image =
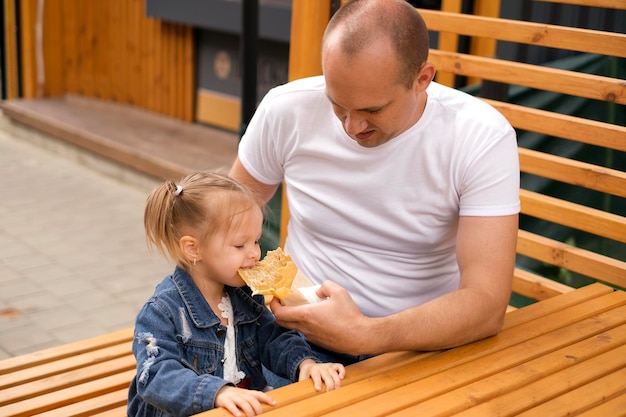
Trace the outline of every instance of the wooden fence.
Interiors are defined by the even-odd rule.
[[[195,91],[194,69],[195,61],[192,27],[164,22],[146,17],[144,0],[5,0],[5,28],[17,28],[19,40],[7,37],[7,50],[15,52],[19,46],[21,65],[19,85],[23,98],[35,98],[75,94],[133,105],[159,113],[193,122]],[[17,58],[15,53],[8,57],[7,67],[10,77],[7,87],[8,99],[17,97]]]

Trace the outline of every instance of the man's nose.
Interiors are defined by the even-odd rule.
[[[344,121],[344,127],[346,131],[349,135],[355,135],[362,132],[366,128],[367,124],[363,118],[354,113],[348,113]]]

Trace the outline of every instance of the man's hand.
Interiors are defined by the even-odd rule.
[[[277,299],[273,299],[270,306],[279,324],[284,327],[301,331],[308,340],[322,347],[338,352],[356,354],[365,354],[378,353],[371,350],[370,346],[365,346],[365,341],[371,341],[371,338],[363,337],[368,334],[365,330],[370,319],[362,315],[356,304],[345,289],[331,281],[325,281],[317,291],[317,295],[324,300],[317,303],[298,306],[283,306]]]

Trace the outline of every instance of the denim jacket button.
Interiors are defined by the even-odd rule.
[[[226,332],[225,328],[219,327],[216,331],[217,336],[220,337],[224,336]]]

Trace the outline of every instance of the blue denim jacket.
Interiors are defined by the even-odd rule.
[[[224,386],[230,383],[222,378],[226,327],[222,325],[186,271],[177,267],[172,275],[168,276],[157,286],[153,295],[142,308],[137,316],[132,347],[137,363],[137,373],[129,388],[128,416],[187,416],[214,408],[216,394]],[[251,296],[251,290],[247,287],[236,288],[225,287],[233,307],[236,335],[237,357],[239,368],[249,378],[247,388],[261,390],[267,386],[262,369],[262,364],[276,374],[294,381],[298,379],[298,367],[306,357],[319,361],[303,338],[296,332],[280,327],[269,310],[265,307],[262,296]]]

